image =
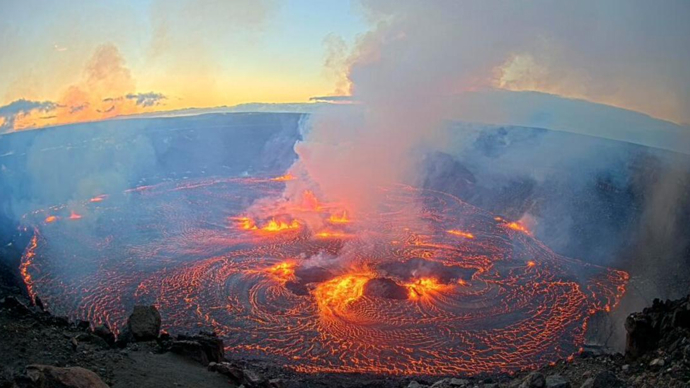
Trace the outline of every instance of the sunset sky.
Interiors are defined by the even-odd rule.
[[[0,8],[0,132],[71,122],[94,120],[126,114],[193,107],[209,107],[254,102],[308,102],[311,96],[350,94],[351,88],[350,66],[374,61],[392,39],[412,39],[430,28],[443,13],[424,15],[429,3],[458,14],[458,20],[439,20],[454,29],[440,36],[439,48],[455,39],[459,42],[443,49],[484,53],[472,44],[486,36],[486,47],[500,47],[505,36],[516,36],[512,29],[530,31],[529,25],[511,25],[493,7],[471,2],[457,8],[452,2],[300,0],[277,1],[263,0],[201,1],[191,0],[73,1],[2,0]],[[681,124],[690,122],[688,110],[690,31],[688,2],[664,2],[662,7],[650,2],[563,3],[565,7],[543,7],[538,1],[526,6],[501,7],[524,11],[530,21],[553,20],[529,38],[490,56],[491,61],[482,62],[482,72],[472,68],[474,84],[463,83],[451,93],[486,87],[516,90],[535,90],[622,107]],[[557,22],[566,14],[570,23]]]

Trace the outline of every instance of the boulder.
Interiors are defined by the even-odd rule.
[[[543,374],[535,371],[532,372],[524,378],[518,388],[545,388],[546,384],[546,380]]]
[[[172,343],[171,350],[176,353],[188,357],[206,366],[211,362],[221,363],[224,359],[224,345],[222,340],[213,333],[206,333],[202,332],[197,335],[178,335]]]
[[[75,325],[78,330],[82,330],[85,331],[89,329],[90,327],[90,322],[85,320],[77,320],[75,323]]]
[[[26,369],[26,376],[35,386],[44,387],[77,388],[108,388],[108,385],[103,382],[98,375],[91,371],[80,367],[72,367],[62,368],[46,365],[37,365],[29,365]]]
[[[628,360],[634,360],[656,347],[657,343],[657,335],[654,329],[652,320],[649,315],[642,313],[633,313],[627,317],[625,322],[626,338],[625,355]]]
[[[672,323],[673,327],[690,328],[690,310],[684,308],[680,308],[673,313]]]
[[[93,334],[89,333],[81,333],[74,338],[79,342],[88,343],[105,349],[111,346],[102,338]]]
[[[263,385],[266,380],[262,375],[255,371],[247,369],[243,369],[244,380],[245,384],[251,387],[253,387]]]
[[[275,379],[270,379],[268,382],[268,387],[271,388],[283,388],[284,386],[283,380],[278,378],[273,378]]]
[[[430,387],[435,388],[460,388],[469,386],[469,381],[464,379],[452,378],[448,378],[437,381]]]
[[[404,300],[408,298],[408,290],[403,286],[401,286],[391,279],[385,278],[375,278],[370,280],[365,284],[363,292],[365,296],[378,297],[389,299],[393,299]]]
[[[222,362],[218,363],[214,362],[209,362],[209,370],[222,374],[228,377],[235,383],[241,383],[244,379],[244,375],[242,369],[227,362]]]
[[[127,326],[135,341],[143,341],[154,340],[158,337],[161,327],[161,316],[155,306],[135,306],[134,309],[127,322]]]
[[[570,383],[564,378],[562,376],[558,374],[554,374],[554,375],[547,376],[545,380],[545,387],[548,388],[570,388]]]
[[[582,384],[581,388],[621,388],[625,386],[625,383],[617,378],[614,374],[608,371],[604,371],[599,373],[594,377],[589,378]]]
[[[103,339],[108,345],[113,346],[115,343],[115,336],[107,325],[104,324],[102,325],[95,326],[92,332],[95,335]]]

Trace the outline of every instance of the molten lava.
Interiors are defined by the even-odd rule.
[[[510,222],[505,224],[505,228],[506,227],[513,230],[527,234],[531,234],[529,230],[528,230],[526,226],[518,222]]]
[[[46,216],[45,221],[44,219],[45,223],[52,223],[56,221],[58,217],[51,215],[47,217]]]
[[[450,229],[452,230],[447,230],[447,234],[448,233],[452,235],[458,236],[470,239],[474,239],[475,237],[472,233],[460,231],[461,230],[456,230]]]
[[[71,220],[77,220],[82,218],[82,215],[75,213],[77,212],[72,211],[69,218]]]
[[[322,283],[314,290],[314,296],[320,312],[327,315],[347,315],[346,311],[349,305],[361,298],[363,294],[364,287],[368,281],[374,277],[374,274],[369,272],[361,272],[357,273],[351,273],[343,275]]]
[[[342,239],[350,237],[353,237],[353,235],[342,232],[334,231],[322,231],[320,232],[315,234],[315,237],[320,238],[331,238]]]
[[[260,228],[261,231],[270,232],[282,232],[282,231],[298,229],[302,226],[300,224],[297,220],[293,220],[290,222],[282,221],[278,221],[272,218],[268,223]]]
[[[294,276],[296,264],[293,262],[281,262],[268,268],[266,271],[268,273],[276,280],[283,284],[288,281],[294,280]]]
[[[245,230],[254,230],[258,229],[255,223],[251,218],[245,217],[233,217],[230,219],[234,220],[237,224],[238,228]]]
[[[440,283],[434,278],[428,278],[424,277],[426,278],[421,278],[414,281],[405,285],[408,290],[408,295],[411,300],[416,300],[429,295],[435,292],[440,292],[448,289],[450,287]]]
[[[575,354],[582,345],[590,316],[614,309],[626,289],[627,273],[561,257],[533,237],[520,223],[511,223],[474,207],[449,194],[403,186],[384,188],[385,199],[379,214],[359,215],[353,224],[341,204],[321,204],[312,192],[305,192],[296,209],[255,205],[280,202],[285,186],[283,180],[214,177],[163,183],[127,192],[127,206],[114,205],[102,208],[98,229],[84,235],[80,228],[55,228],[46,225],[60,207],[32,212],[24,220],[36,231],[22,258],[20,272],[31,296],[39,295],[52,312],[120,329],[134,304],[156,304],[163,315],[163,327],[171,333],[202,329],[215,330],[235,356],[269,361],[306,373],[341,372],[447,375],[506,372],[535,367]],[[83,201],[79,206],[102,200],[105,195]]]
[[[347,211],[342,211],[342,213],[338,214],[333,214],[329,217],[328,221],[333,224],[347,224],[351,222],[352,221],[348,218],[348,214]]]
[[[296,179],[297,178],[290,174],[285,174],[285,175],[278,177],[272,178],[269,180],[273,181],[282,182],[287,181],[291,181]]]

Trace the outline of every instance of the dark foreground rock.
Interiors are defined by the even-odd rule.
[[[200,363],[205,366],[212,362],[218,363],[224,360],[224,348],[223,341],[213,333],[201,332],[196,335],[178,335],[169,346],[172,352],[185,356]]]
[[[127,323],[127,327],[132,336],[135,341],[142,341],[155,340],[159,335],[161,328],[161,316],[155,306],[134,306],[133,312],[128,319]]]
[[[625,324],[626,332],[626,359],[635,360],[659,348],[669,349],[673,352],[682,351],[679,347],[680,343],[690,335],[690,297],[685,298],[673,301],[668,300],[664,302],[658,299],[654,300],[651,307],[645,308],[642,312],[634,313],[627,317]]]
[[[73,367],[63,368],[46,365],[29,365],[26,370],[25,378],[18,380],[18,386],[35,387],[84,388],[108,388],[108,385],[104,383],[96,373],[81,367]]]

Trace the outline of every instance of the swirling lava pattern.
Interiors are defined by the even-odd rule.
[[[313,230],[300,220],[264,227],[268,218],[256,222],[244,213],[253,200],[280,196],[285,183],[278,179],[229,179],[195,180],[134,189],[79,204],[80,216],[66,205],[27,214],[25,222],[37,231],[23,258],[21,271],[32,294],[37,294],[55,312],[120,327],[134,304],[153,303],[159,307],[166,329],[174,332],[213,328],[222,337],[233,356],[270,360],[302,372],[360,372],[410,374],[472,374],[512,370],[542,364],[574,354],[583,342],[588,316],[615,307],[624,290],[628,274],[558,256],[530,235],[525,228],[468,205],[448,194],[402,186],[384,189],[385,203],[380,212],[349,220],[346,212],[333,206],[314,206],[312,210],[323,220],[323,230]]]

